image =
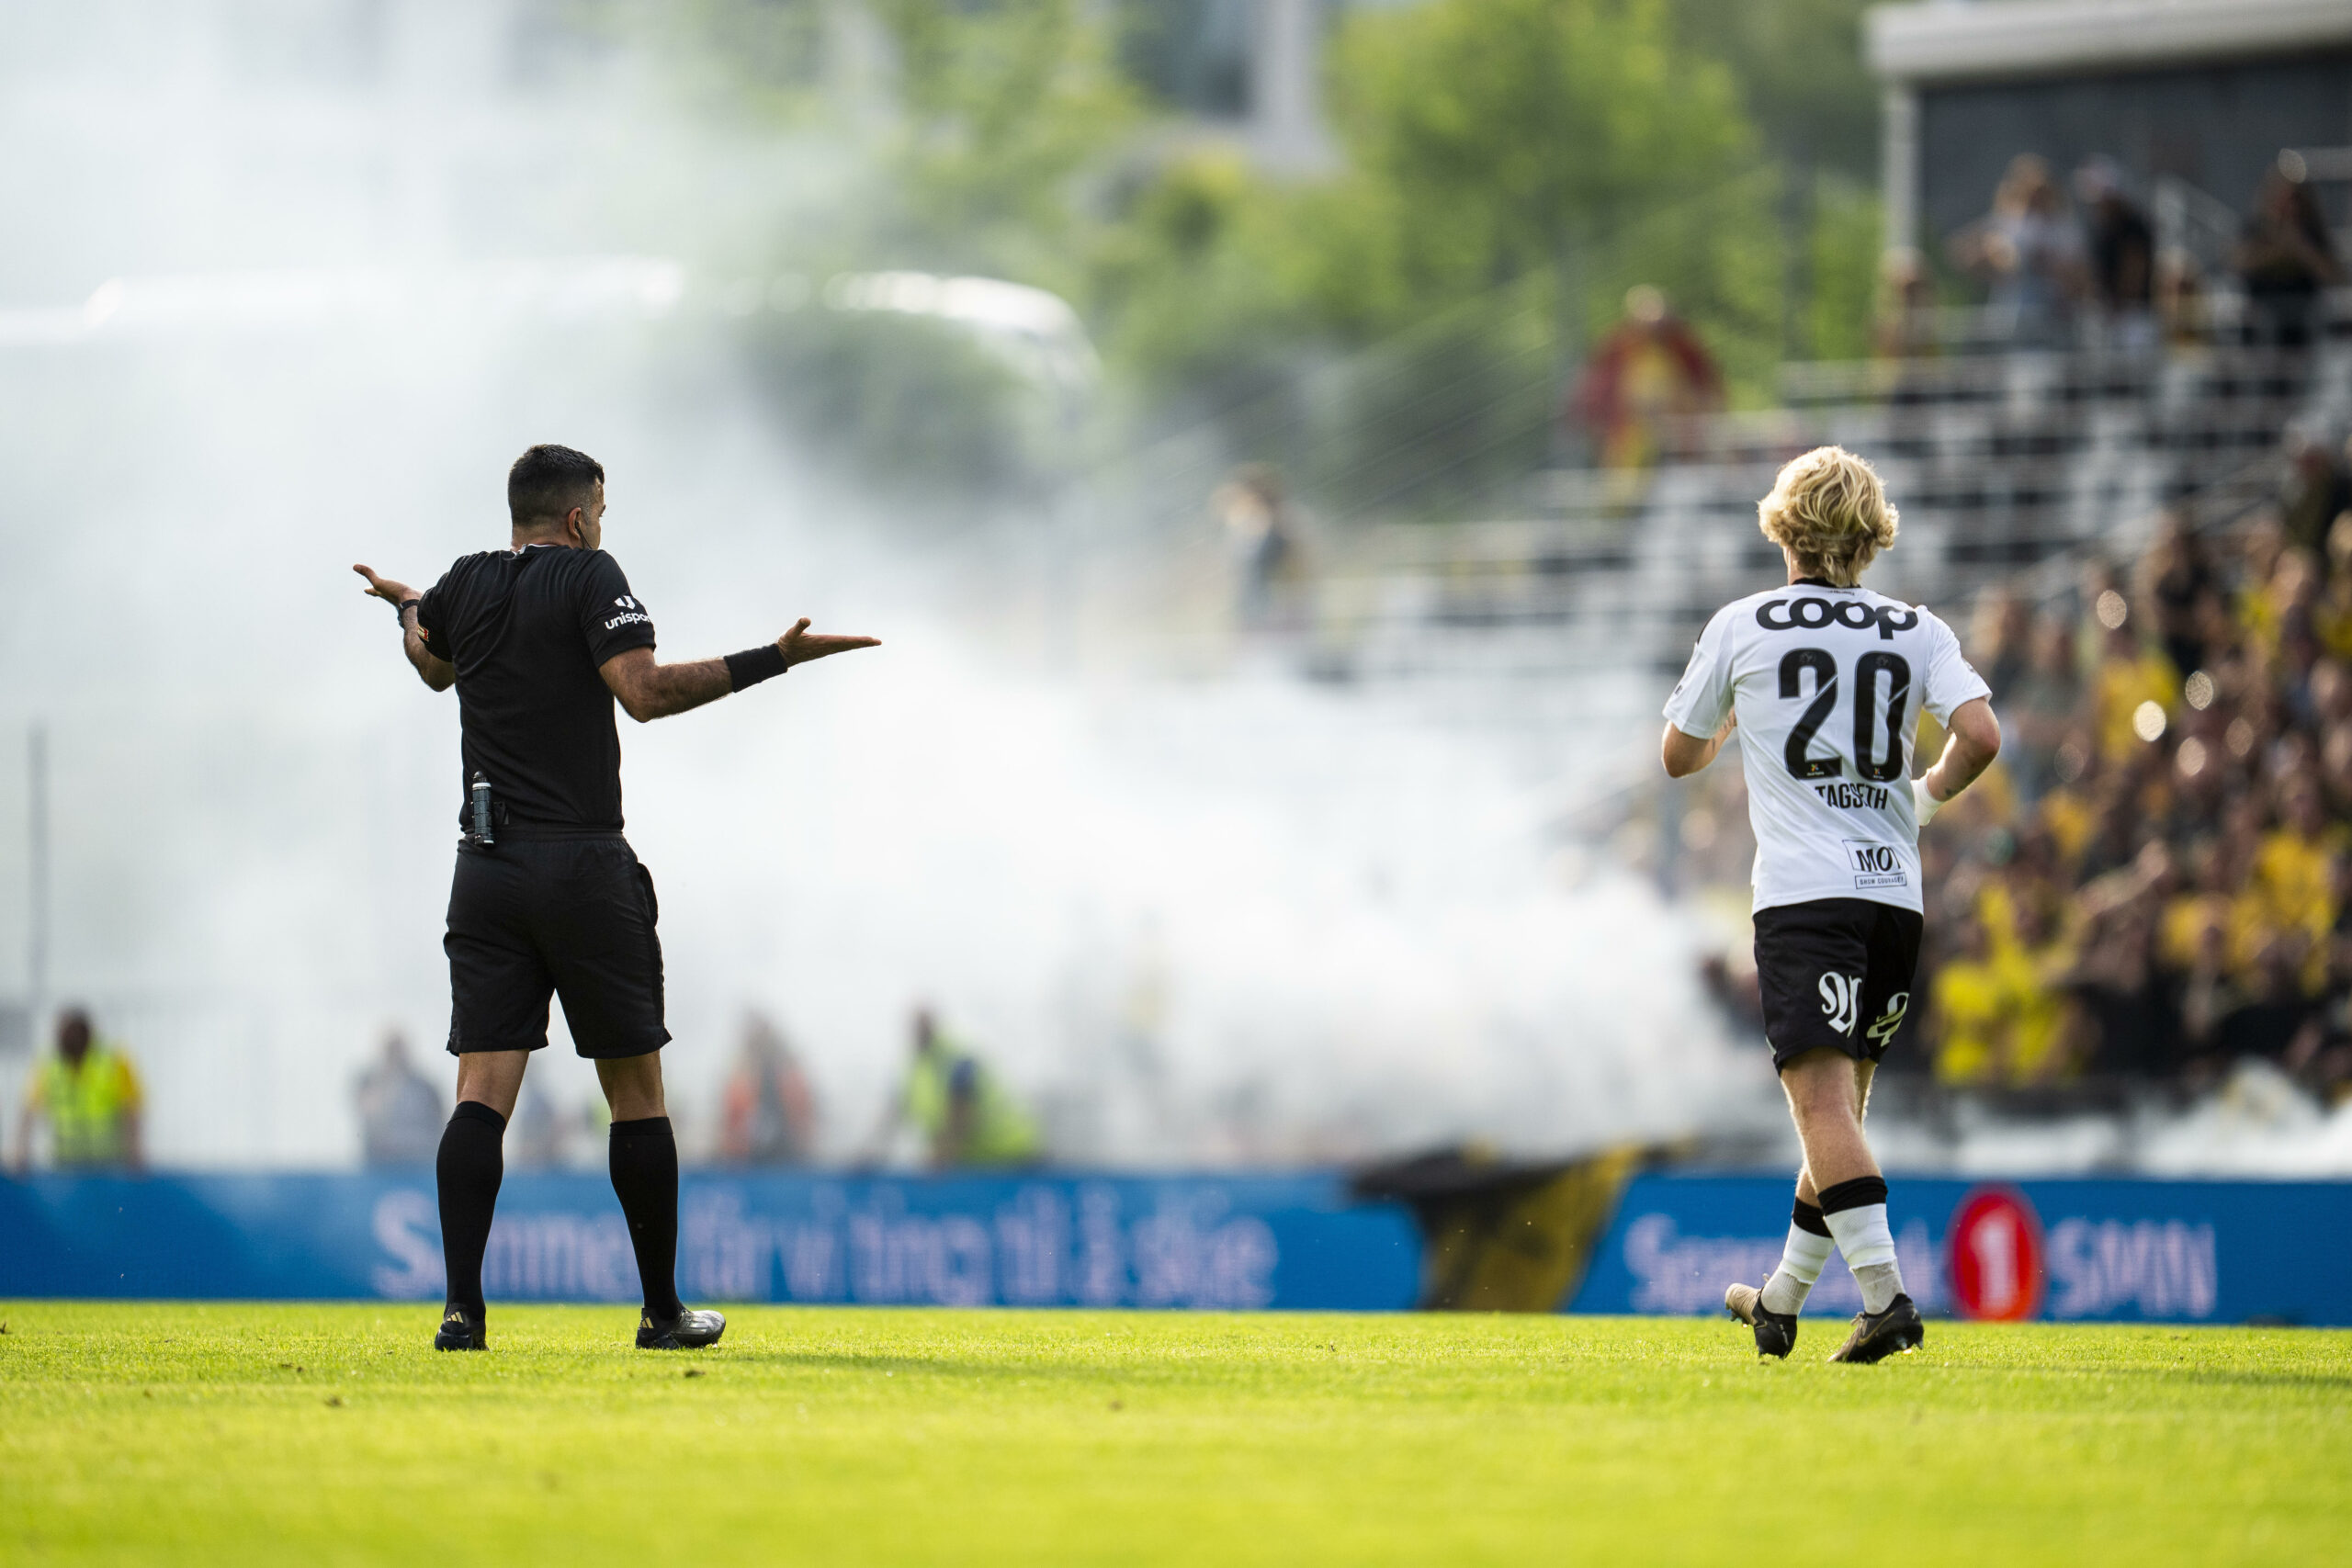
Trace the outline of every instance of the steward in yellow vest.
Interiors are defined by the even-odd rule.
[[[36,1116],[46,1120],[50,1128],[52,1163],[61,1169],[137,1168],[142,1162],[141,1132],[141,1086],[129,1060],[117,1048],[96,1038],[87,1013],[76,1008],[64,1013],[60,1021],[56,1053],[38,1067],[19,1122],[18,1168],[29,1162],[31,1126]]]
[[[925,1137],[931,1164],[937,1168],[1019,1166],[1035,1162],[1041,1156],[1039,1138],[1033,1122],[978,1059],[940,1032],[928,1010],[917,1012],[914,1026],[913,1057],[897,1112]]]

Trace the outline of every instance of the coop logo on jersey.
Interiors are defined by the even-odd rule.
[[[1815,595],[1792,600],[1772,599],[1757,607],[1756,622],[1766,630],[1820,629],[1834,624],[1860,631],[1877,626],[1882,641],[1892,640],[1896,632],[1910,630],[1920,623],[1917,610],[1893,604],[1872,605],[1858,599],[1830,601]]]
[[[1859,1020],[1862,983],[1862,978],[1826,971],[1819,978],[1817,988],[1822,998],[1824,1012],[1829,1027],[1838,1033],[1850,1036]]]
[[[1865,840],[1845,840],[1844,843],[1854,875],[1854,886],[1858,890],[1907,886],[1907,872],[1902,853],[1895,846]]]

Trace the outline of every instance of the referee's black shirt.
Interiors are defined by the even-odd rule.
[[[613,557],[602,552],[537,544],[519,551],[491,551],[462,557],[422,599],[417,616],[430,652],[456,666],[462,730],[461,829],[467,822],[463,793],[478,772],[492,783],[502,825],[564,833],[619,832],[623,826],[616,701],[598,671],[602,663],[623,651],[655,646],[655,627]]]

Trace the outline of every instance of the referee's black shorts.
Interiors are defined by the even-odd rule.
[[[1806,1051],[1826,1048],[1874,1064],[1883,1058],[1906,1020],[1924,927],[1917,911],[1865,899],[1840,897],[1766,908],[1754,915],[1755,949],[1767,1035],[1778,1070]]]
[[[591,1058],[628,1058],[657,1051],[672,1039],[664,1024],[662,961],[656,928],[658,907],[650,876],[622,837],[512,839],[503,830],[494,847],[459,846],[444,942],[450,967],[453,1005],[449,1053],[537,1050],[547,1044],[549,994],[560,996],[579,1055]]]

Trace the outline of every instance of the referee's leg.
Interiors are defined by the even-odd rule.
[[[626,1218],[642,1283],[644,1307],[635,1341],[640,1348],[696,1348],[717,1342],[725,1326],[722,1314],[684,1309],[675,1285],[679,1181],[676,1145],[663,1095],[661,1052],[671,1037],[663,1021],[664,998],[656,897],[650,877],[627,844],[617,840],[584,842],[569,848],[560,897],[545,910],[541,937],[580,1055],[594,1060],[612,1112],[609,1156],[611,1180]]]
[[[594,1066],[611,1111],[609,1165],[612,1183],[626,1216],[642,1284],[646,1317],[665,1322],[677,1318],[684,1309],[675,1287],[678,1189],[678,1164],[674,1139],[664,1100],[660,1051],[635,1056],[595,1060]]]
[[[531,1049],[544,1047],[552,979],[523,929],[528,868],[513,855],[460,851],[457,858],[444,944],[450,966],[452,1007],[448,1051],[458,1059],[458,1101],[437,1153],[436,1176],[447,1277],[446,1311],[434,1342],[438,1349],[479,1349],[487,1348],[482,1264],[503,1174],[503,1134],[514,1107]]]

